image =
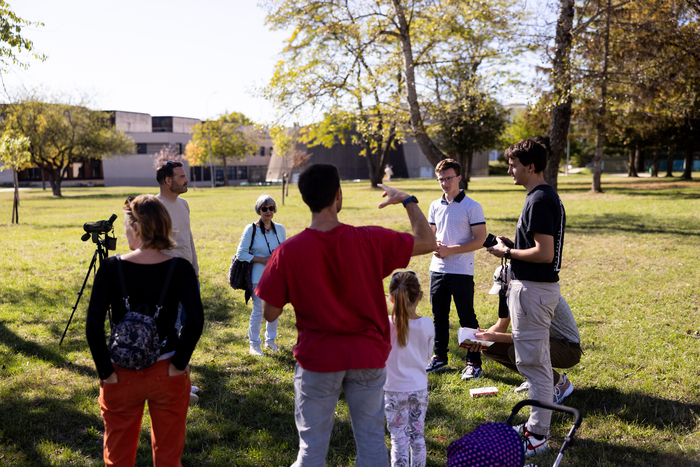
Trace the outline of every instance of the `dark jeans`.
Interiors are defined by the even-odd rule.
[[[473,308],[474,288],[473,276],[467,275],[430,272],[430,300],[432,307],[435,332],[435,353],[439,358],[447,360],[449,341],[449,316],[451,301],[454,300],[461,327],[478,328],[478,322]],[[477,366],[481,366],[481,353],[468,351],[466,361]]]

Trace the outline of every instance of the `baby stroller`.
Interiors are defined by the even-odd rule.
[[[578,410],[570,407],[528,399],[519,402],[515,405],[505,423],[484,423],[468,434],[450,444],[447,451],[447,467],[523,467],[525,463],[525,457],[520,436],[512,428],[513,420],[522,407],[529,405],[573,415],[574,423],[564,440],[553,467],[557,467],[563,458],[564,454],[581,423],[582,418]]]

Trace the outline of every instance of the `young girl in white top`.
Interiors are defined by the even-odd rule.
[[[416,273],[412,271],[397,271],[392,275],[389,287],[390,297],[393,307],[390,323],[392,348],[386,364],[387,374],[385,386],[385,413],[392,443],[391,462],[392,467],[423,467],[426,463],[426,452],[424,436],[424,424],[428,403],[426,364],[432,353],[434,338],[434,327],[430,318],[417,316],[416,308],[423,295]]]

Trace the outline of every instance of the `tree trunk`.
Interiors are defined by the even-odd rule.
[[[658,146],[655,146],[653,153],[652,169],[651,176],[654,177],[658,177],[659,165],[659,154],[660,150]]]
[[[645,163],[644,151],[637,147],[636,156],[635,158],[636,168],[638,174],[646,172]]]
[[[544,174],[546,180],[556,191],[560,161],[565,151],[571,117],[571,107],[572,103],[571,96],[570,54],[572,41],[572,29],[574,13],[574,0],[560,0],[559,16],[557,21],[554,56],[552,62],[552,72],[555,100],[551,113],[547,134],[550,140],[550,152]]]
[[[45,170],[43,166],[40,166],[41,176],[42,186],[42,190],[46,191],[46,183]]]
[[[606,126],[605,121],[607,93],[607,76],[609,49],[609,38],[610,16],[609,10],[610,6],[610,0],[608,0],[608,11],[606,14],[606,24],[604,48],[603,66],[601,80],[601,104],[598,113],[598,121],[596,124],[597,134],[595,154],[593,160],[594,167],[591,191],[595,193],[602,193],[601,179],[602,169],[602,162],[605,139]]]
[[[445,158],[445,156],[428,135],[423,121],[416,91],[415,74],[414,69],[415,65],[412,53],[412,49],[409,24],[406,19],[403,7],[399,0],[391,0],[395,10],[400,29],[399,36],[401,41],[405,64],[405,70],[407,97],[410,114],[410,121],[414,136],[421,150],[427,159],[434,167],[441,160]]]
[[[667,149],[667,162],[666,177],[673,177],[672,171],[673,169],[673,162],[674,158],[673,153],[673,148],[669,145]]]
[[[17,170],[13,169],[14,194],[13,204],[12,219],[12,223],[19,224],[18,216],[19,200],[18,181],[18,177]]]
[[[638,175],[636,171],[635,162],[635,147],[630,147],[629,151],[628,166],[628,177],[638,177]]]
[[[468,192],[468,188],[470,180],[471,163],[472,153],[468,151],[456,155],[457,159],[456,159],[460,165],[462,169],[462,179],[459,187]]]
[[[693,162],[694,146],[692,138],[689,138],[686,145],[686,149],[685,153],[683,174],[681,178],[684,180],[692,180],[692,170]]]
[[[60,169],[52,169],[49,173],[49,182],[51,186],[52,190],[53,196],[62,197],[61,190],[61,184],[62,178],[60,173]]]

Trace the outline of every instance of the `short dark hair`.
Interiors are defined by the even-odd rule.
[[[513,158],[518,158],[521,164],[526,166],[534,163],[535,172],[540,173],[545,169],[547,164],[549,140],[547,137],[537,136],[536,137],[525,139],[507,148],[504,155],[507,160]]]
[[[167,177],[173,178],[174,168],[179,167],[183,167],[183,163],[178,161],[168,160],[168,161],[159,166],[156,170],[156,179],[159,185],[163,185]]]
[[[340,186],[340,179],[338,170],[336,166],[331,164],[313,164],[306,169],[300,176],[298,182],[298,187],[304,201],[313,213],[317,213],[334,203],[335,197]]]
[[[453,159],[447,158],[439,161],[435,168],[436,173],[452,169],[455,171],[456,176],[461,176],[461,166],[457,161]]]

